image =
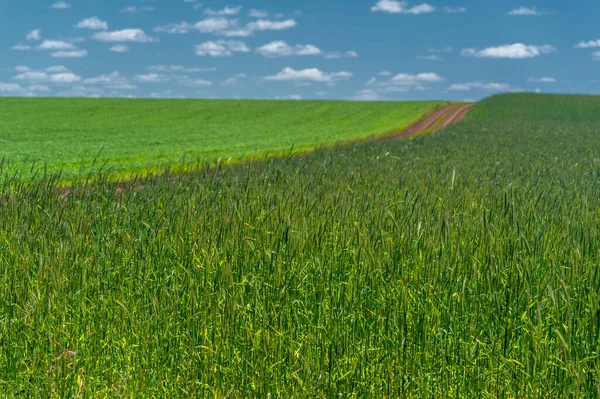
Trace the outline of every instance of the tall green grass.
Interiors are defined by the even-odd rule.
[[[125,187],[104,180],[63,193],[51,177],[31,183],[6,183],[1,190],[0,216],[0,392],[25,397],[442,397],[471,398],[596,397],[599,388],[600,278],[600,141],[593,108],[575,119],[554,117],[579,112],[582,98],[512,95],[490,99],[477,106],[467,121],[430,137],[317,151],[303,156],[224,168],[204,168],[186,176],[145,178]]]

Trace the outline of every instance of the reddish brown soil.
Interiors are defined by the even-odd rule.
[[[474,105],[474,104],[463,105],[457,104],[451,104],[437,109],[428,115],[423,119],[411,125],[405,129],[390,136],[389,137],[390,140],[395,140],[401,138],[405,138],[423,133],[433,128],[431,133],[434,134],[441,130],[446,128],[451,125],[460,122]]]

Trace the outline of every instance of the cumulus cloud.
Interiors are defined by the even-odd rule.
[[[237,15],[241,12],[242,6],[238,6],[236,7],[226,7],[220,10],[215,11],[215,10],[210,9],[210,8],[204,11],[204,14],[214,16],[232,16]]]
[[[80,58],[84,57],[88,55],[88,53],[86,50],[80,49],[81,50],[61,51],[55,52],[51,54],[51,57],[58,58]]]
[[[24,72],[19,74],[14,77],[14,79],[19,80],[47,80],[49,75],[45,72],[37,71],[26,71]]]
[[[140,74],[136,75],[136,79],[141,82],[144,83],[155,83],[164,82],[168,80],[167,78],[160,74],[154,73],[151,73],[147,74]]]
[[[273,41],[262,46],[256,49],[256,52],[266,57],[272,58],[297,55],[298,56],[318,55],[321,54],[321,50],[317,47],[313,45],[302,45],[300,44],[292,46],[288,45],[285,41]]]
[[[522,43],[516,43],[514,44],[508,44],[496,47],[491,47],[479,50],[471,48],[462,50],[462,56],[470,56],[478,58],[495,58],[518,59],[522,59],[533,58],[542,55],[552,53],[558,51],[552,45],[544,45],[540,46],[534,45],[526,45]]]
[[[94,16],[95,17],[88,18],[81,21],[74,27],[82,29],[103,30],[107,30],[108,26],[107,22],[103,21],[98,18]]]
[[[268,12],[263,10],[251,9],[249,12],[248,16],[251,18],[264,18],[268,17]]]
[[[37,29],[30,32],[26,35],[26,40],[33,41],[37,41],[41,40],[41,30],[39,29]]]
[[[248,28],[254,31],[273,31],[286,30],[292,28],[298,25],[294,19],[290,19],[279,21],[275,21],[263,19],[259,19],[258,21],[252,22],[247,25]]]
[[[379,77],[373,77],[365,84],[366,88],[357,92],[351,99],[369,101],[386,99],[390,95],[396,93],[405,93],[416,90],[421,91],[429,89],[446,80],[437,73],[431,72],[424,72],[415,74],[401,73],[394,75],[388,71],[383,71],[378,74]]]
[[[84,79],[83,84],[88,85],[97,85],[102,86],[108,89],[123,90],[132,90],[137,88],[136,86],[131,84],[128,79],[124,77],[117,71],[113,71],[112,73],[100,75],[93,78]]]
[[[72,83],[77,82],[82,80],[81,77],[70,72],[66,72],[64,73],[60,73],[52,75],[50,75],[49,79],[51,82],[58,83]]]
[[[430,13],[435,11],[435,8],[426,3],[420,4],[421,5],[409,6],[408,1],[386,0],[379,0],[371,9],[372,12],[378,12],[398,14],[411,14],[416,15]]]
[[[156,26],[153,31],[157,32],[175,34],[184,34],[193,31],[197,31],[201,33],[209,33],[229,37],[247,37],[252,35],[258,31],[275,31],[289,29],[298,25],[294,19],[280,20],[273,20],[261,19],[254,21],[242,26],[239,25],[237,19],[231,19],[217,15],[212,17],[201,20],[193,24],[183,21],[179,23],[170,23],[166,25]]]
[[[544,11],[540,11],[535,7],[519,7],[508,12],[507,14],[511,16],[537,16],[548,15],[549,13]]]
[[[583,41],[579,43],[574,47],[582,49],[591,48],[596,48],[600,47],[600,39],[596,40],[586,41]]]
[[[20,85],[11,83],[4,83],[0,82],[0,92],[12,92],[19,91],[23,88]]]
[[[474,89],[503,92],[510,92],[521,91],[521,89],[504,83],[488,82],[480,82],[479,81],[475,82],[461,83],[451,85],[447,90],[454,91],[470,91]]]
[[[184,34],[190,32],[194,27],[193,25],[183,21],[180,23],[171,23],[166,25],[154,27],[153,31],[162,33],[177,34]]]
[[[71,43],[63,41],[51,40],[44,40],[41,44],[37,46],[37,49],[44,50],[75,50],[77,47]]]
[[[247,75],[244,73],[239,73],[241,74],[237,74],[229,78],[222,82],[222,84],[227,85],[238,85],[243,79],[247,78]]]
[[[109,48],[109,51],[119,53],[124,53],[129,51],[129,47],[125,45],[121,44],[117,44]]]
[[[554,78],[550,77],[542,77],[540,78],[530,78],[529,77],[528,82],[533,83],[555,83],[558,81]]]
[[[132,13],[145,12],[149,12],[154,10],[154,7],[148,6],[137,7],[135,6],[129,6],[125,8],[120,10],[121,13]]]
[[[434,54],[429,54],[431,55],[421,55],[417,56],[417,59],[421,60],[432,61],[440,61],[444,60],[444,58],[438,55]]]
[[[17,44],[12,46],[11,48],[12,50],[23,51],[31,50],[31,46],[20,43]]]
[[[250,50],[245,43],[240,41],[235,41],[220,40],[216,41],[211,41],[200,44],[195,47],[195,51],[196,55],[201,56],[223,57],[232,55],[236,52],[245,53],[249,52]]]
[[[351,78],[353,74],[345,71],[329,73],[324,72],[316,68],[312,68],[300,70],[295,70],[290,67],[286,67],[282,71],[275,75],[265,77],[264,79],[268,81],[298,81],[321,82],[328,83]]]
[[[343,53],[341,52],[330,52],[326,53],[324,57],[327,59],[331,59],[352,58],[356,58],[359,56],[357,52],[353,50],[349,51],[347,51]]]
[[[50,8],[59,9],[68,9],[72,7],[70,3],[63,1],[59,1],[54,3],[50,6]]]
[[[156,65],[148,67],[149,71],[161,72],[180,73],[190,73],[209,72],[213,72],[217,69],[213,67],[209,68],[197,68],[195,67],[191,68],[180,65]]]
[[[98,32],[93,35],[92,38],[98,41],[109,42],[134,42],[143,43],[154,42],[157,40],[146,35],[144,31],[140,29],[122,29],[124,30],[114,31]]]
[[[19,67],[19,70],[23,72],[18,74],[12,79],[24,81],[46,82],[60,84],[77,82],[81,80],[80,76],[74,74],[63,66],[53,66],[55,67],[50,67],[45,70],[34,71],[27,67]]]
[[[202,33],[213,33],[222,32],[226,30],[236,28],[236,21],[232,20],[222,17],[217,17],[215,18],[210,18],[197,22],[194,26],[195,29]]]
[[[438,83],[444,81],[444,78],[435,73],[430,72],[413,74],[409,74],[401,73],[396,75],[392,78],[392,82],[402,85],[415,85],[431,83]]]
[[[467,12],[467,8],[465,7],[460,6],[456,7],[445,7],[444,10],[447,13],[463,13]]]

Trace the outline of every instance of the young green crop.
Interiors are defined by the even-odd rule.
[[[160,171],[166,165],[184,161],[212,162],[218,158],[226,159],[254,158],[290,150],[301,151],[398,130],[421,118],[444,102],[416,102],[390,103],[323,101],[175,100],[0,98],[0,157],[8,162],[9,170],[36,173],[42,166],[52,173],[61,170],[65,179],[77,178],[93,169],[109,169],[114,174],[127,176],[132,172]]]
[[[595,97],[553,97],[518,94],[491,98],[476,107],[466,121],[431,137],[319,150],[303,156],[224,168],[204,168],[186,176],[146,178],[124,186],[102,180],[62,195],[51,178],[30,183],[6,182],[0,191],[0,389],[9,397],[360,397],[454,397],[458,398],[595,397],[600,387],[599,349],[600,325],[600,143],[594,106],[581,111],[582,104],[599,102]]]

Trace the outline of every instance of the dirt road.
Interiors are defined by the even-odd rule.
[[[405,129],[389,137],[390,140],[393,140],[412,136],[427,132],[434,134],[439,131],[446,128],[451,125],[460,122],[465,117],[468,112],[475,104],[469,104],[465,105],[457,104],[453,104],[444,106],[434,111],[421,120],[411,125]]]

